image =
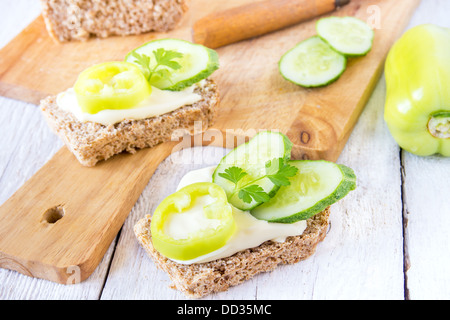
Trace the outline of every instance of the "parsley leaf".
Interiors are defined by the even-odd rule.
[[[227,168],[222,172],[218,173],[219,176],[230,181],[235,184],[234,190],[229,194],[228,198],[230,199],[237,193],[238,197],[246,203],[251,203],[253,200],[260,203],[266,202],[270,200],[269,194],[265,192],[263,188],[256,183],[258,181],[267,178],[275,185],[279,187],[282,186],[286,186],[290,184],[289,178],[295,176],[299,170],[294,166],[287,164],[284,158],[275,158],[265,163],[265,172],[266,174],[244,183],[241,180],[248,174],[242,168],[235,166]]]
[[[158,48],[157,50],[153,51],[154,54],[156,59],[157,65],[162,66],[166,66],[174,70],[178,70],[182,67],[178,62],[174,61],[173,60],[173,59],[178,58],[182,58],[183,54],[179,53],[178,51],[170,50],[166,50],[162,48]]]
[[[236,184],[247,174],[244,170],[238,167],[234,166],[226,169],[225,168],[225,173],[218,173],[219,176],[228,180]]]
[[[289,177],[295,176],[298,170],[295,166],[287,165],[283,159],[284,158],[277,158],[269,161],[265,164],[266,170],[266,175],[271,181],[273,183],[278,186],[286,186],[290,184]]]
[[[151,72],[150,67],[150,58],[148,55],[142,54],[143,55],[136,53],[138,52],[132,52],[131,54],[136,60],[133,62],[136,64],[140,67],[147,79],[150,75]]]
[[[266,202],[270,200],[270,196],[265,192],[264,192],[263,188],[255,184],[254,184],[239,190],[238,197],[244,201],[246,203],[251,203],[253,198],[256,202]]]
[[[153,54],[156,62],[152,68],[151,65],[151,57],[145,54],[140,54],[136,52],[132,52],[131,56],[135,58],[134,64],[135,62],[141,69],[149,82],[151,82],[152,76],[157,75],[163,79],[167,79],[170,81],[171,70],[167,69],[177,70],[183,67],[176,61],[174,59],[183,57],[183,54],[177,51],[173,50],[166,50],[163,48],[159,48],[155,50],[154,49]]]

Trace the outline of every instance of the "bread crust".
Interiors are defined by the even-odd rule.
[[[50,127],[63,141],[68,148],[83,166],[94,166],[98,161],[105,160],[116,154],[123,152],[135,153],[137,149],[152,147],[163,142],[170,141],[177,130],[184,129],[192,133],[194,129],[194,122],[201,121],[203,129],[213,125],[219,103],[219,92],[217,86],[213,80],[208,78],[197,84],[194,92],[202,96],[201,100],[193,104],[183,106],[171,112],[158,116],[140,120],[127,120],[111,125],[104,125],[92,122],[80,122],[73,114],[58,107],[56,101],[56,96],[50,96],[41,101],[40,107]]]
[[[145,33],[150,31],[165,32],[174,29],[188,9],[186,0],[111,0],[107,1],[85,0],[41,0],[42,10],[42,14],[48,31],[51,36],[58,41],[63,42],[75,40],[88,40],[91,36],[102,38],[117,35],[122,36]]]
[[[189,297],[200,298],[215,292],[226,291],[229,287],[238,285],[260,273],[274,270],[279,265],[296,263],[309,257],[315,252],[318,243],[324,239],[328,229],[330,212],[329,207],[307,220],[307,227],[302,235],[288,237],[285,242],[267,241],[257,247],[241,251],[229,257],[208,262],[189,265],[179,264],[161,255],[152,245],[150,227],[151,215],[147,215],[136,223],[133,230],[139,242],[158,268],[166,272],[173,283],[173,287],[179,290]]]

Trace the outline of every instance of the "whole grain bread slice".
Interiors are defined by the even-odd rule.
[[[55,39],[61,42],[76,40],[87,40],[92,36],[103,38],[115,35],[123,36],[144,33],[152,31],[163,32],[169,31],[175,27],[188,9],[186,0],[111,0],[107,1],[85,0],[41,0],[42,10],[42,14],[49,34]]]
[[[180,264],[165,257],[155,250],[152,244],[150,231],[151,215],[147,215],[136,223],[133,230],[140,244],[154,262],[158,268],[166,272],[173,283],[173,287],[181,291],[189,297],[200,298],[211,293],[225,291],[230,287],[238,285],[260,273],[274,270],[278,265],[296,263],[309,257],[315,252],[318,243],[324,239],[328,228],[330,211],[329,207],[307,220],[307,227],[302,235],[288,237],[285,242],[267,241],[257,247],[241,251],[229,257],[209,262],[189,265]]]
[[[92,122],[81,122],[71,113],[59,108],[56,102],[56,96],[50,96],[41,101],[40,107],[50,127],[63,141],[68,148],[83,166],[94,166],[98,161],[105,160],[116,154],[123,152],[135,153],[137,149],[152,147],[163,142],[170,141],[176,133],[185,130],[193,133],[195,121],[201,122],[203,129],[211,126],[214,121],[219,102],[219,92],[216,84],[213,80],[208,78],[196,84],[194,91],[203,98],[194,104],[183,106],[171,112],[158,116],[140,120],[124,120],[113,125],[104,125]]]

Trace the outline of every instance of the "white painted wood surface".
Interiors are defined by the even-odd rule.
[[[450,159],[435,157],[421,158],[400,150],[388,131],[383,119],[385,83],[381,78],[338,161],[353,168],[358,176],[358,188],[343,200],[332,207],[331,227],[325,240],[318,247],[315,255],[301,263],[281,267],[270,273],[260,275],[249,281],[226,292],[209,296],[204,299],[450,299],[450,274],[447,269],[450,262],[450,215],[448,194],[450,189]],[[174,155],[165,160],[158,168],[130,214],[117,238],[111,245],[99,266],[89,279],[79,284],[63,285],[28,277],[12,271],[0,269],[0,300],[26,299],[186,299],[181,293],[169,288],[170,281],[164,273],[156,268],[137,243],[132,228],[136,221],[149,212],[166,196],[175,190],[177,182],[183,174],[192,169],[213,164],[225,154],[224,148],[194,148],[187,152],[194,161],[182,165]],[[6,200],[49,159],[63,145],[47,127],[36,106],[0,97],[0,204]],[[39,1],[32,0],[0,1],[0,47],[5,45],[40,13]],[[434,23],[449,27],[450,2],[443,0],[423,0],[408,28],[421,23]]]

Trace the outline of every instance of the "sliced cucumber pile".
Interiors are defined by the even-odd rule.
[[[316,29],[319,36],[330,45],[333,49],[346,56],[358,56],[365,55],[371,50],[374,33],[372,29],[362,20],[352,17],[328,17],[317,20]]]
[[[326,85],[336,80],[344,71],[346,67],[346,58],[334,50],[318,36],[314,36],[301,42],[283,55],[279,62],[279,68],[280,72],[284,78],[298,85],[305,87],[316,87]]]
[[[289,223],[307,219],[322,211],[326,208],[344,197],[352,190],[356,189],[356,177],[353,170],[343,165],[339,165],[332,162],[324,161],[299,160],[297,161],[289,161],[289,164],[298,168],[298,172],[294,177],[290,179],[290,185],[281,187],[275,196],[265,203],[253,209],[250,213],[258,219],[265,220],[272,222]]]
[[[229,202],[237,208],[245,211],[250,210],[263,203],[262,199],[256,199],[252,198],[250,202],[245,202],[239,195],[238,189],[243,188],[247,185],[260,187],[261,189],[252,188],[254,192],[262,191],[270,197],[274,195],[280,187],[266,176],[266,164],[270,161],[281,158],[285,162],[290,158],[292,143],[286,136],[277,132],[265,131],[257,134],[248,142],[239,146],[230,152],[221,160],[213,174],[213,182],[219,185],[225,190]],[[229,173],[233,174],[228,170],[233,167],[242,169],[245,174],[236,184],[223,176]]]
[[[327,85],[335,81],[342,75],[345,70],[348,57],[355,57],[365,55],[371,50],[374,34],[373,30],[363,21],[353,17],[337,17],[333,16],[318,20],[316,24],[317,35],[311,37],[299,43],[283,55],[279,62],[279,71],[284,78],[298,85],[305,87],[318,87]]]
[[[148,78],[150,84],[160,89],[165,90],[179,91],[196,83],[206,78],[219,68],[219,60],[217,52],[204,46],[186,41],[177,39],[162,39],[149,42],[134,50],[127,54],[125,61],[137,64]],[[157,63],[163,61],[162,65]]]

